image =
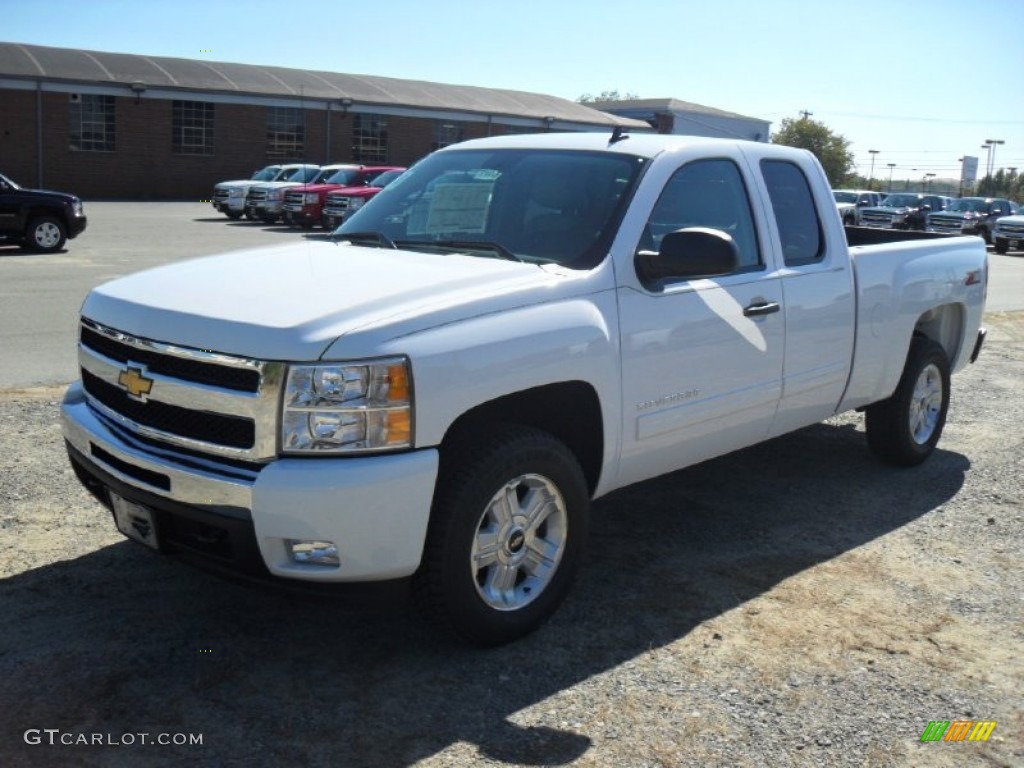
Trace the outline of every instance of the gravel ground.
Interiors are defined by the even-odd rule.
[[[853,413],[751,449],[615,493],[595,504],[589,559],[567,604],[543,630],[514,645],[492,651],[469,650],[438,637],[401,604],[355,609],[326,601],[299,601],[222,581],[121,539],[107,513],[78,486],[66,462],[57,421],[59,389],[0,392],[0,766],[254,766],[454,766],[557,765],[647,768],[681,766],[1024,766],[1024,604],[1019,564],[1024,546],[1024,438],[1024,313],[989,315],[990,340],[978,364],[956,377],[950,419],[938,452],[920,468],[896,471],[877,464],[864,448],[862,417]],[[987,743],[920,743],[929,720],[997,720]],[[143,743],[199,737],[201,745]]]

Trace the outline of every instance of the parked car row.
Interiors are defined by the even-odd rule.
[[[388,166],[369,166],[339,163],[322,166],[302,164],[270,165],[256,172],[250,179],[221,182],[216,185],[212,202],[215,209],[236,220],[244,216],[249,220],[274,223],[280,220],[291,226],[309,228],[318,225],[333,229],[351,212],[357,209],[405,171],[404,167]]]
[[[851,226],[859,226],[861,222],[861,213],[864,208],[880,205],[885,197],[884,193],[867,190],[851,190],[841,189],[832,191],[844,225]]]
[[[867,205],[867,194],[851,190],[834,190],[836,203],[845,224],[887,229],[920,230],[943,233],[981,236],[987,244],[995,244],[998,252],[1003,253],[1024,243],[1024,217],[1016,216],[1019,208],[1015,202],[1000,198],[973,197],[959,198],[913,192],[889,193],[879,204]],[[1000,218],[1017,219],[999,226]]]

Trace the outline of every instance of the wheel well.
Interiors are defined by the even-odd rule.
[[[949,304],[931,309],[919,318],[914,330],[914,335],[919,335],[930,339],[942,346],[952,366],[960,350],[963,340],[964,318],[964,311],[962,306],[958,304]]]
[[[479,435],[482,428],[494,423],[511,423],[534,427],[549,433],[564,443],[580,462],[591,494],[595,490],[600,474],[604,448],[603,441],[603,419],[597,394],[591,385],[578,381],[546,385],[500,397],[477,406],[463,414],[449,427],[442,442],[442,452],[445,445],[470,434]]]
[[[42,217],[51,217],[56,219],[66,226],[66,221],[62,211],[57,211],[47,208],[35,208],[29,209],[25,221],[27,227],[34,219]]]

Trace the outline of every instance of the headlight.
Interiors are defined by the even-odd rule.
[[[273,200],[279,200],[283,199],[284,193],[284,189],[274,189],[269,192],[266,199]]]
[[[83,216],[83,206],[82,201],[76,198],[72,203],[73,213],[76,216]]]
[[[243,190],[240,188],[229,188],[228,193],[228,197],[235,198],[243,196]]]
[[[288,373],[283,405],[281,428],[282,450],[287,453],[320,453],[341,454],[409,448],[412,444],[413,401],[409,363],[404,357],[380,360],[291,366]]]
[[[319,195],[316,193],[309,193],[304,195],[304,204],[316,204],[319,200]]]
[[[350,198],[348,208],[348,210],[353,211],[358,209],[362,207],[367,202],[367,198],[356,197],[358,198]]]

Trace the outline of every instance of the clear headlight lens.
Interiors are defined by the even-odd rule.
[[[367,202],[367,198],[356,197],[358,198],[350,198],[348,208],[350,210],[356,210],[362,207]]]
[[[279,200],[283,199],[284,193],[284,189],[274,189],[269,192],[266,199],[273,200]]]
[[[319,200],[319,195],[316,193],[308,193],[304,195],[304,204],[316,204]]]
[[[229,188],[228,192],[228,196],[232,198],[242,197],[243,193],[243,189],[236,187],[232,188]]]
[[[327,453],[340,454],[409,448],[412,444],[413,401],[409,363],[404,357],[379,360],[291,366],[288,373],[283,405],[281,435],[284,453]]]
[[[83,205],[81,199],[75,199],[72,204],[73,211],[73,215],[78,216],[83,216]]]

